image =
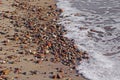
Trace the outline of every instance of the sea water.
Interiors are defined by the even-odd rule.
[[[80,50],[85,51],[89,54],[89,59],[87,60],[82,60],[82,62],[80,62],[77,68],[78,72],[84,76],[88,79],[93,80],[120,80],[120,0],[58,0],[57,5],[57,6],[63,10],[63,12],[61,15],[61,17],[58,23],[63,25],[67,31],[67,34],[64,36],[75,40],[75,42]]]

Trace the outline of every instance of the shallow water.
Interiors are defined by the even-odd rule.
[[[57,4],[60,9],[61,7],[64,11],[61,15],[62,17],[59,22],[60,24],[64,25],[66,29],[68,32],[65,36],[69,38],[74,39],[80,50],[87,51],[89,55],[90,59],[88,60],[83,60],[78,67],[77,70],[87,78],[93,80],[120,80],[120,37],[120,0],[59,0],[58,4]]]

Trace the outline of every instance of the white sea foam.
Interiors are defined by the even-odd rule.
[[[58,0],[58,4],[57,2],[58,7],[63,9],[63,13],[61,14],[62,18],[60,19],[59,24],[61,24],[65,26],[65,28],[68,32],[65,36],[71,39],[74,39],[76,44],[77,44],[79,49],[85,51],[89,54],[90,59],[88,60],[83,60],[77,68],[77,69],[81,75],[82,74],[87,78],[93,80],[120,80],[120,37],[120,13],[116,13],[120,11],[120,2],[119,0],[76,0]],[[108,1],[110,2],[108,3],[107,1]]]

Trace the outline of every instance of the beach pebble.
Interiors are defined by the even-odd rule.
[[[0,74],[4,75],[8,75],[10,73],[10,69],[6,69],[1,71],[0,70]]]

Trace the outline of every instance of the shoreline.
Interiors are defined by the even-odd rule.
[[[10,0],[6,1],[2,0],[2,4],[0,4],[1,9],[0,18],[1,16],[0,22],[1,26],[0,29],[0,33],[1,37],[0,44],[1,48],[0,49],[1,54],[0,60],[1,68],[0,72],[2,73],[0,75],[1,79],[5,79],[8,80],[12,79],[23,80],[39,80],[37,79],[44,80],[54,80],[52,79],[59,80],[84,80],[80,75],[79,77],[77,73],[76,75],[75,64],[76,66],[76,60],[79,59],[81,60],[81,55],[83,55],[87,53],[80,52],[74,44],[74,42],[63,36],[66,32],[61,25],[57,25],[57,19],[59,19],[59,15],[61,12],[61,10],[57,8],[56,4],[54,0],[43,0],[45,1],[40,0],[36,0],[28,2],[28,0],[23,1],[17,0]],[[67,52],[71,52],[70,54]]]

